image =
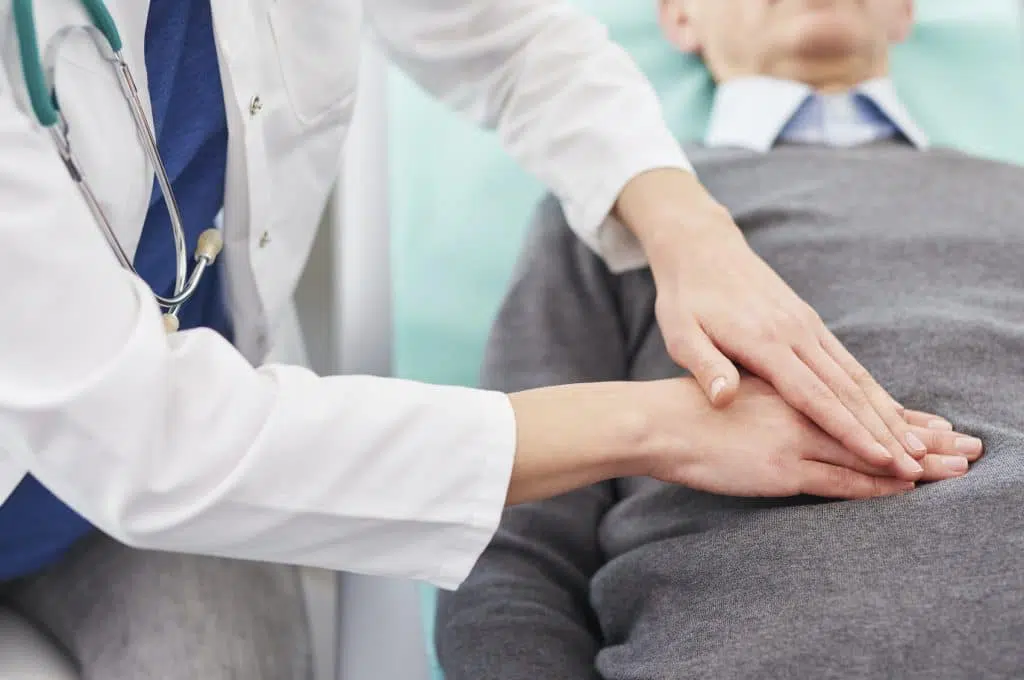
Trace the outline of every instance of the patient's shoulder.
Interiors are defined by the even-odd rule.
[[[569,246],[579,239],[571,228],[566,217],[562,204],[554,194],[549,193],[543,196],[533,211],[529,228],[527,234],[527,245],[558,245]]]
[[[523,257],[532,260],[559,261],[563,266],[567,263],[577,267],[593,267],[604,268],[604,262],[570,227],[561,203],[554,194],[547,194],[539,202],[533,212],[523,247]]]

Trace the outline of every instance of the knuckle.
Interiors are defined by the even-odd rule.
[[[957,440],[963,436],[955,433],[934,433],[935,441],[934,446],[926,442],[930,450],[934,450],[957,455],[963,455],[956,445]]]
[[[870,477],[864,481],[864,487],[862,495],[872,497],[884,496],[887,491],[887,487],[886,483],[883,479],[876,477]]]
[[[851,475],[843,468],[837,467],[831,467],[825,472],[826,476],[827,484],[832,488],[838,491],[843,492],[849,490],[852,485]]]
[[[802,329],[802,321],[797,315],[787,310],[782,309],[775,312],[772,317],[770,322],[778,334],[788,337],[797,336]]]
[[[816,310],[810,305],[806,303],[802,303],[798,313],[798,316],[804,325],[813,328],[817,328],[824,325],[820,316]]]
[[[766,467],[776,476],[784,476],[789,467],[788,460],[788,450],[784,446],[780,446],[769,454],[765,461]]]
[[[777,341],[780,337],[780,329],[777,322],[777,319],[770,315],[757,311],[746,314],[746,320],[740,323],[739,331],[752,340],[760,344],[765,344]]]
[[[839,401],[836,396],[828,386],[822,382],[818,381],[812,381],[808,386],[807,392],[810,402],[814,404],[821,404],[829,406],[831,408],[846,409]]]
[[[843,402],[847,405],[848,409],[854,412],[864,413],[873,410],[872,404],[866,394],[854,384],[844,384],[840,389]]]
[[[805,451],[807,447],[803,437],[801,435],[801,427],[796,423],[791,421],[786,418],[782,419],[781,426],[778,431],[778,437],[772,448],[772,458],[776,460],[781,460],[791,456],[796,456],[803,457]]]
[[[868,370],[858,363],[850,368],[848,372],[852,380],[863,390],[870,389],[874,384],[874,380]]]
[[[775,452],[767,457],[764,462],[764,470],[765,478],[772,480],[772,484],[780,490],[782,495],[786,496],[799,493],[801,484],[799,472],[793,465],[788,454],[781,452]]]
[[[883,446],[890,449],[894,448],[902,450],[904,446],[888,428],[884,428],[874,436]]]
[[[845,389],[844,397],[850,405],[851,409],[862,413],[874,410],[870,400],[866,394],[861,390],[857,389],[856,385],[852,385]]]
[[[767,320],[752,323],[745,329],[744,334],[750,341],[759,346],[764,346],[774,344],[779,340],[779,332],[772,322]]]
[[[677,332],[665,333],[664,338],[667,352],[675,359],[679,359],[688,355],[690,346],[690,340],[685,334]]]
[[[787,403],[794,409],[801,413],[805,413],[811,410],[815,402],[814,398],[807,389],[797,388],[792,391],[786,398]],[[798,414],[792,414],[795,416]]]
[[[942,450],[947,448],[945,439],[941,433],[924,429],[920,429],[912,427],[907,427],[906,431],[914,434],[929,451]]]
[[[702,376],[710,376],[722,372],[718,369],[719,363],[715,357],[707,356],[703,356],[692,362],[691,370],[695,375]]]

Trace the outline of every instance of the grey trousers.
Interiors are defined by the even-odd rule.
[[[311,649],[305,605],[297,568],[137,550],[123,546],[102,535],[85,539],[59,563],[33,577],[0,585],[0,602],[35,624],[70,655],[85,680],[309,680],[312,676]]]

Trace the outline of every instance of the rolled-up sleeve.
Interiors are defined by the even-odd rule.
[[[526,170],[543,182],[560,200],[570,226],[589,247],[599,254],[614,273],[644,265],[645,257],[633,235],[609,215],[625,184],[638,174],[655,168],[693,169],[665,123],[655,91],[628,54],[610,39],[603,24],[567,3],[549,0],[375,0],[366,4],[367,17],[392,60],[436,98],[498,134],[506,151]]]

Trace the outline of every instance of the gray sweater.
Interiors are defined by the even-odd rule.
[[[860,502],[826,502],[808,497],[778,500],[725,498],[644,479],[623,479],[507,511],[498,534],[460,591],[440,597],[436,643],[449,680],[542,680],[710,678],[1024,678],[1024,320],[1024,171],[944,151],[919,152],[893,142],[852,150],[782,147],[764,155],[735,151],[692,150],[692,158],[709,190],[728,207],[751,243],[895,397],[909,407],[944,414],[961,430],[984,438],[988,453],[965,478],[923,486],[904,496]],[[680,374],[666,353],[654,316],[654,287],[648,270],[615,276],[569,231],[555,201],[543,202],[487,348],[483,383],[506,392],[563,382],[661,378]]]

